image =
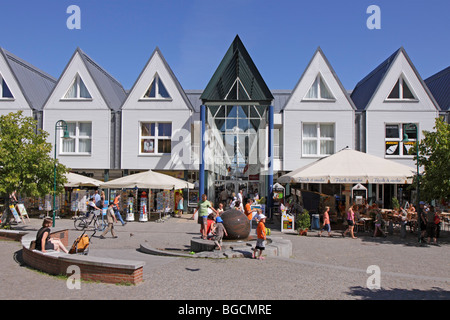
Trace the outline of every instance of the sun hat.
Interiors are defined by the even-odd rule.
[[[223,223],[223,219],[220,217],[216,217],[216,223]]]

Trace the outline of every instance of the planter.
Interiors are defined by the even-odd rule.
[[[307,233],[308,229],[298,229],[298,234],[301,236],[307,236]]]

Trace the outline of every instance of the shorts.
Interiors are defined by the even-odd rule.
[[[255,249],[264,250],[265,250],[265,240],[263,239],[258,238],[257,240]]]
[[[331,231],[331,229],[330,224],[325,224],[322,229],[322,231],[332,232]]]
[[[435,225],[433,221],[432,223],[427,223],[426,228],[427,233],[428,237],[433,238],[437,237],[436,236],[436,223]]]
[[[207,216],[198,216],[198,224],[207,224]]]
[[[347,220],[348,224],[348,226],[354,226],[353,220]]]

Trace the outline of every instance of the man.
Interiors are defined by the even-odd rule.
[[[210,201],[207,200],[207,196],[208,195],[204,194],[202,195],[202,199],[198,204],[198,209],[197,207],[198,215],[198,222],[201,226],[201,227],[200,231],[202,235],[202,239],[206,240],[207,238],[207,225],[208,209],[210,209],[215,213],[217,214],[217,212],[213,207]]]
[[[110,231],[113,238],[117,238],[116,233],[115,235],[113,223],[116,222],[117,222],[114,212],[113,208],[114,204],[112,203],[110,204],[109,205],[107,211],[107,222],[108,224],[103,233],[101,234],[100,239],[105,239],[105,235]]]

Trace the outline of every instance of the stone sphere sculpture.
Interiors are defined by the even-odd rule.
[[[226,211],[221,214],[221,218],[223,219],[223,223],[228,235],[226,237],[224,234],[224,239],[229,240],[240,240],[248,238],[250,231],[250,222],[245,214],[235,209],[231,209]]]

